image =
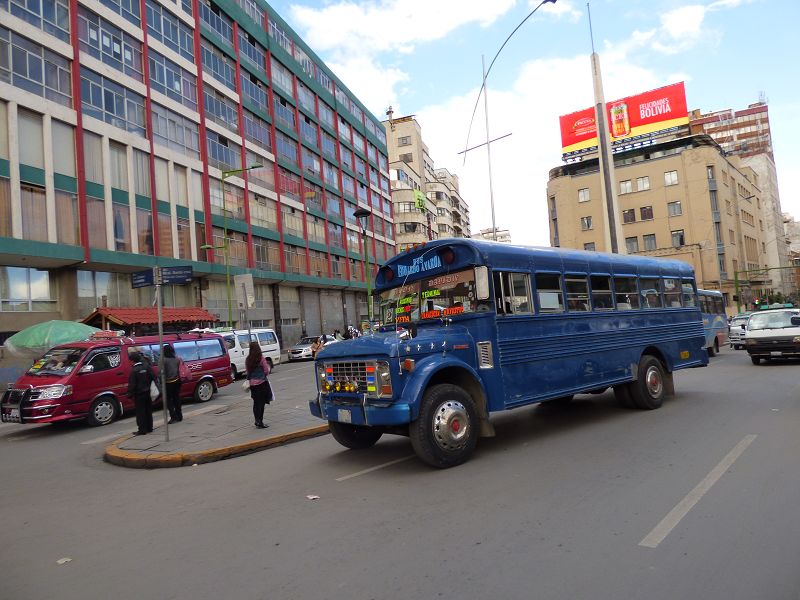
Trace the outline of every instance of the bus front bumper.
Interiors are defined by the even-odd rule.
[[[317,417],[325,420],[360,425],[374,426],[379,425],[403,425],[411,422],[411,408],[408,404],[394,403],[387,406],[378,406],[367,404],[345,403],[321,396],[309,402],[309,407],[312,414]]]

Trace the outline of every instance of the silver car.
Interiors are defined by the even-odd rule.
[[[729,327],[729,344],[732,349],[745,349],[745,339],[746,327],[751,315],[747,314],[745,315],[738,315],[732,318]]]
[[[309,360],[313,358],[311,348],[312,345],[318,337],[323,337],[323,345],[326,346],[337,341],[332,335],[327,334],[323,334],[320,336],[309,336],[301,338],[296,344],[289,349],[287,355],[289,361],[302,360]]]

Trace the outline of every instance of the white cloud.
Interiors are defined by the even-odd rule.
[[[582,15],[581,11],[576,9],[573,5],[572,0],[559,0],[555,3],[549,3],[542,5],[541,10],[545,13],[552,15],[558,18],[565,17],[574,22],[580,19]],[[529,6],[532,8],[539,4],[540,0],[529,0]]]

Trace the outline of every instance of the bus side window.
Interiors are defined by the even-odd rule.
[[[681,307],[681,297],[680,280],[672,278],[667,278],[663,279],[665,303],[667,307],[673,307],[677,308]]]
[[[617,310],[639,310],[639,295],[636,277],[615,277],[616,299]]]
[[[564,305],[563,294],[561,284],[561,274],[536,273],[535,278],[540,313],[553,313],[564,312]]]
[[[641,288],[642,304],[643,308],[659,308],[663,307],[663,301],[661,295],[661,280],[653,278],[643,278],[640,280],[641,284]]]
[[[494,298],[497,314],[514,314],[529,313],[533,312],[531,306],[529,284],[529,276],[527,273],[503,272],[493,271],[494,293]]]
[[[696,301],[694,289],[691,280],[684,279],[682,282],[683,302],[683,307],[692,307],[696,306]]]
[[[568,307],[570,312],[586,312],[590,310],[589,304],[587,276],[578,275],[567,275],[565,279]]]
[[[611,282],[610,276],[590,276],[592,304],[594,310],[611,310],[614,308]]]

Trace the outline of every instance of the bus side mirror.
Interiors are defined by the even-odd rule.
[[[484,266],[477,266],[475,269],[476,300],[486,300],[490,298],[489,283],[488,267]]]

